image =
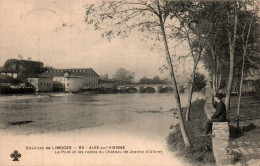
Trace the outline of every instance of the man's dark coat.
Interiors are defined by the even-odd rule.
[[[225,105],[221,99],[220,101],[215,104],[213,101],[213,105],[216,109],[216,111],[211,117],[211,119],[215,121],[223,122],[227,121],[226,116],[226,109]]]

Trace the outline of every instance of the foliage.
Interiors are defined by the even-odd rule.
[[[193,92],[198,92],[202,90],[202,89],[206,87],[207,81],[205,75],[201,74],[197,72],[195,74],[193,85]]]
[[[20,54],[18,54],[18,57],[21,61],[23,58],[24,57]]]
[[[160,76],[154,76],[153,79],[148,78],[146,77],[142,77],[139,82],[139,84],[168,84],[167,80],[162,80],[158,77]]]
[[[226,7],[231,4],[228,2],[212,2],[207,4],[208,8],[205,8],[206,11],[211,12],[213,8],[216,9],[214,13],[216,18],[211,21],[214,21],[214,28],[208,40],[206,48],[202,58],[204,66],[209,72],[212,79],[217,73],[221,72],[222,82],[221,84],[224,85],[227,83],[227,79],[229,72],[229,66],[230,62],[229,53],[228,32],[234,23],[234,22],[228,23],[227,9]],[[239,2],[239,6],[237,14],[238,16],[237,37],[236,46],[234,52],[235,56],[234,73],[234,84],[236,85],[237,81],[241,76],[241,72],[243,49],[243,44],[246,40],[242,38],[242,33],[247,34],[249,24],[252,17],[254,17],[252,27],[249,38],[249,46],[245,63],[245,71],[248,75],[250,68],[257,68],[258,66],[256,62],[260,60],[256,55],[259,54],[259,44],[255,44],[259,41],[259,24],[259,19],[255,11],[251,8],[255,8],[256,4],[249,2]]]
[[[134,78],[134,72],[129,71],[124,68],[119,68],[115,73],[113,76],[114,81],[115,80],[120,84],[127,84],[132,83],[132,82]]]

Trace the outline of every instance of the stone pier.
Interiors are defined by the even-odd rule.
[[[230,135],[229,130],[229,126],[228,122],[213,122],[212,131],[212,135],[213,135],[212,139],[212,143],[214,156],[216,163],[216,165],[220,166],[227,165],[231,164],[233,162],[234,156],[232,153],[232,149],[229,148],[229,139]],[[207,117],[209,120],[215,111],[215,109],[212,105],[212,96],[208,96],[206,100],[205,108],[205,112],[207,116]]]
[[[212,132],[213,136],[212,141],[213,151],[215,160],[217,165],[221,166],[224,165],[228,165],[232,163],[234,158],[234,156],[232,153],[232,149],[229,148],[229,136],[230,138],[229,130],[229,126],[228,122],[215,122],[213,123]]]

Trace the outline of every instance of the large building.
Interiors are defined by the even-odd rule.
[[[40,75],[38,76],[36,76],[31,78],[27,78],[28,83],[32,84],[35,88],[36,92],[48,92],[53,91],[53,81],[52,77],[44,77]]]
[[[54,90],[57,89],[71,92],[75,92],[86,89],[92,89],[97,88],[99,87],[98,80],[98,74],[91,68],[83,68],[79,69],[65,69],[51,70],[47,71],[40,75],[43,77],[49,77],[53,78],[53,88]]]

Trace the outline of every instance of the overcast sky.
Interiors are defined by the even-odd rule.
[[[26,60],[29,56],[33,60],[44,62],[44,65],[51,66],[57,68],[92,68],[100,75],[109,74],[110,78],[119,67],[123,67],[134,72],[137,80],[144,76],[152,77],[157,74],[162,78],[168,76],[167,71],[162,75],[158,69],[163,65],[166,65],[164,58],[160,57],[158,53],[150,51],[150,45],[142,42],[134,35],[126,39],[117,38],[110,42],[100,37],[100,32],[95,32],[84,22],[85,10],[84,5],[87,1],[79,0],[37,0],[0,0],[0,65],[2,66],[7,59],[17,58],[20,53]]]

